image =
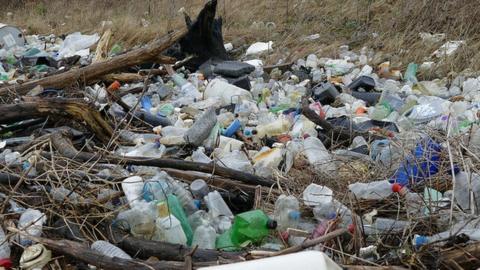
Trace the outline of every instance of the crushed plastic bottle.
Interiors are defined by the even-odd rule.
[[[108,242],[99,240],[101,241],[96,241],[91,245],[91,249],[96,251],[105,256],[113,258],[118,258],[130,260],[133,258],[121,249],[114,245]]]
[[[388,197],[393,193],[392,189],[392,185],[389,181],[385,180],[383,181],[377,181],[365,183],[353,183],[348,186],[349,190],[354,194],[357,199],[377,200],[384,199]]]
[[[321,141],[317,138],[309,137],[304,140],[304,153],[308,159],[309,163],[318,171],[330,175],[334,175],[336,171],[336,166],[329,151],[325,147]]]

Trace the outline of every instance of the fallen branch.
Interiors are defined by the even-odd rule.
[[[113,131],[111,127],[102,117],[100,113],[81,100],[77,99],[72,99],[54,98],[52,99],[39,99],[32,102],[27,102],[0,106],[0,124],[6,124],[18,122],[24,120],[50,116],[57,116],[74,119],[81,123],[85,122],[87,126],[96,136],[100,140],[104,142],[108,142],[112,135]]]
[[[94,63],[88,66],[76,69],[72,69],[63,73],[54,75],[37,80],[31,81],[21,84],[0,88],[0,96],[13,92],[19,95],[23,95],[38,85],[40,85],[44,88],[50,88],[61,89],[73,85],[77,82],[89,82],[99,78],[104,75],[109,74],[127,67],[141,64],[150,60],[154,59],[158,60],[160,53],[170,47],[186,34],[186,28],[167,35],[151,44],[147,47],[134,50],[105,61]]]

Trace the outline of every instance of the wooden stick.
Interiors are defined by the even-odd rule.
[[[50,88],[61,89],[73,85],[77,82],[88,82],[126,67],[137,65],[159,57],[160,54],[175,43],[187,33],[186,26],[180,30],[173,32],[154,42],[148,47],[136,49],[108,60],[101,62],[94,63],[88,66],[76,69],[72,69],[63,73],[24,83],[25,84],[16,85],[0,88],[0,96],[5,95],[12,91],[19,95],[23,95],[38,85],[40,85],[45,88]]]
[[[301,244],[299,245],[293,246],[283,250],[276,252],[272,253],[271,257],[272,256],[276,256],[288,254],[298,252],[311,247],[315,246],[319,244],[333,239],[348,232],[348,230],[344,228],[340,229],[338,229],[315,239],[307,240]]]

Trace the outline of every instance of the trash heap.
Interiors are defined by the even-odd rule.
[[[273,41],[257,42],[244,49],[226,43],[230,59],[210,59],[192,70],[184,59],[174,64],[169,57],[144,64],[130,61],[130,56],[143,55],[159,43],[164,51],[166,41],[124,52],[120,44],[111,42],[111,30],[106,30],[102,36],[73,33],[63,38],[52,36],[26,36],[25,42],[9,43],[0,50],[1,107],[0,180],[2,223],[0,230],[0,266],[27,269],[41,268],[48,264],[84,268],[87,264],[106,269],[126,267],[164,269],[197,268],[264,258],[277,258],[288,266],[301,261],[294,253],[325,265],[324,269],[340,269],[361,265],[423,268],[478,267],[479,209],[480,176],[476,172],[480,150],[479,108],[480,78],[468,71],[446,78],[422,81],[422,72],[430,71],[465,42],[448,41],[424,64],[410,63],[404,70],[379,60],[374,51],[364,48],[357,52],[342,45],[335,59],[313,54],[293,62],[267,66],[261,60],[275,48]],[[256,269],[268,260],[248,261],[244,269]],[[170,45],[184,35],[175,33],[168,36]],[[302,250],[322,251],[308,254]]]

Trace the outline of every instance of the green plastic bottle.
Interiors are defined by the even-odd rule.
[[[270,231],[276,228],[277,224],[274,220],[270,219],[262,210],[253,210],[251,211],[245,212],[238,215],[234,218],[233,224],[230,230],[218,237],[216,245],[218,249],[230,249],[233,247],[242,247],[250,243],[256,244],[262,241],[265,237],[269,235]]]
[[[167,194],[167,200],[170,213],[174,215],[181,223],[182,228],[187,238],[187,245],[191,245],[193,237],[193,231],[188,220],[188,218],[185,212],[178,199],[175,195],[171,194]]]

